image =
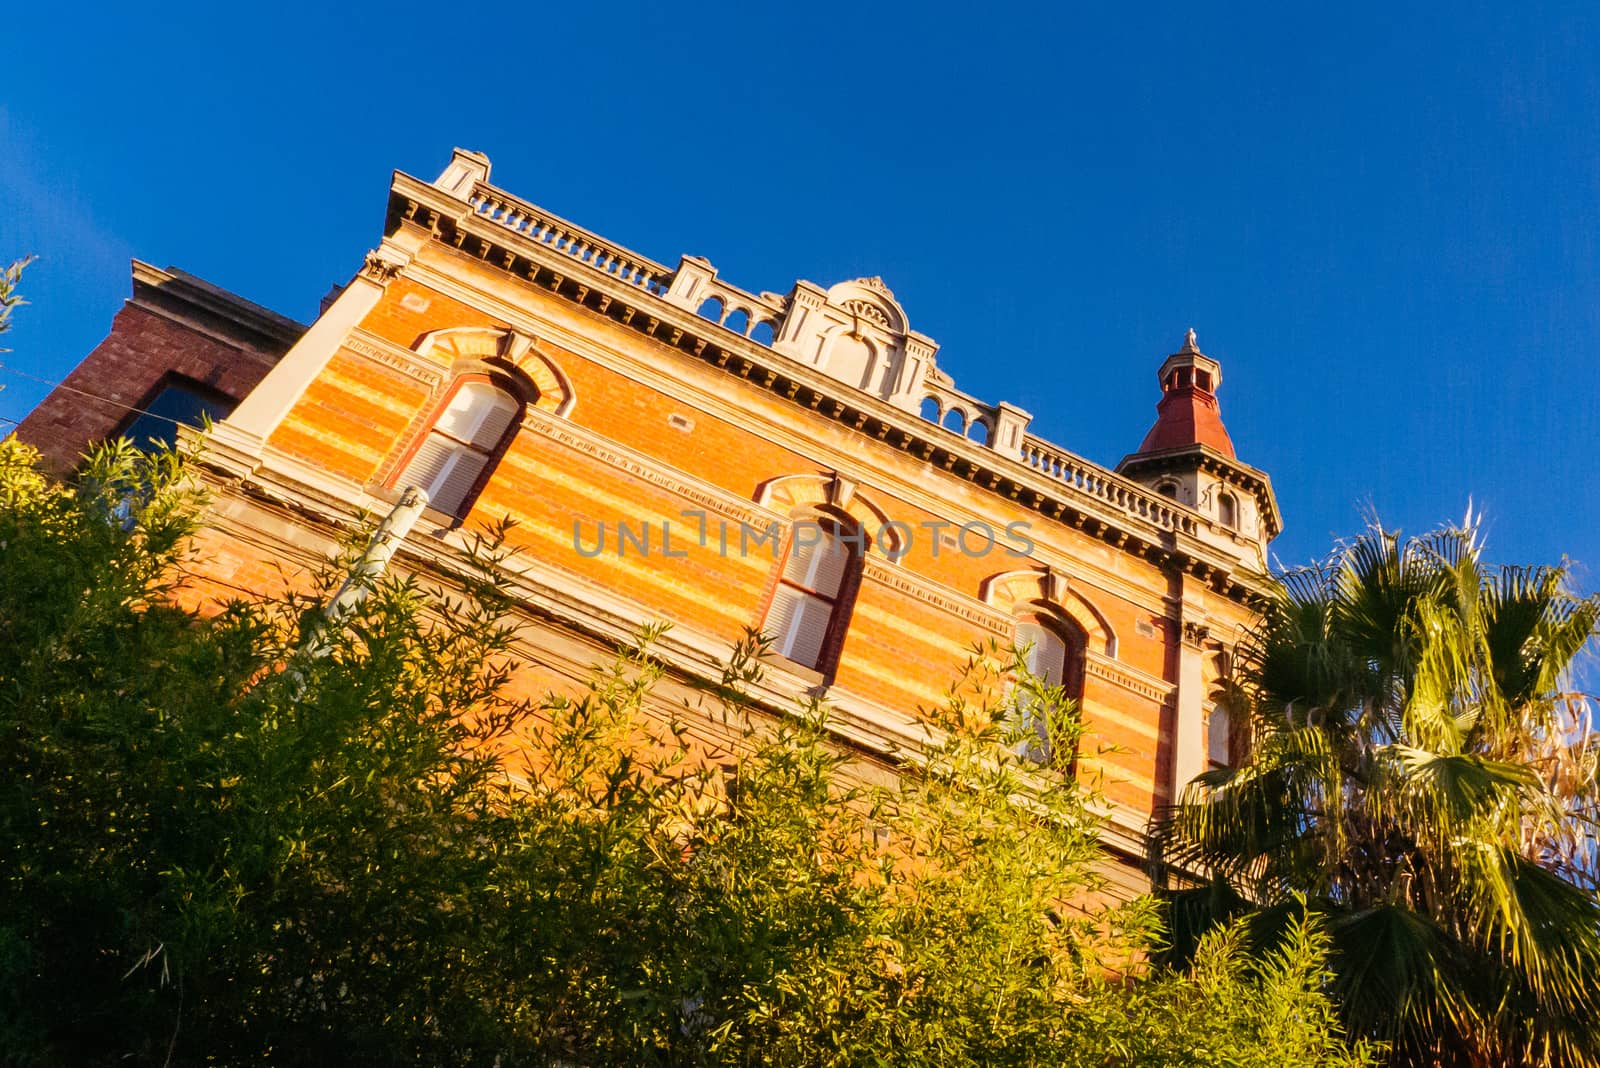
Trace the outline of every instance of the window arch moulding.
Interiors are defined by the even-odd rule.
[[[1040,604],[1054,609],[1084,632],[1087,640],[1087,649],[1111,659],[1116,659],[1118,642],[1115,632],[1100,610],[1070,586],[1065,575],[1046,569],[1030,569],[999,573],[985,580],[980,587],[980,599],[1008,615],[1023,616]]]
[[[534,389],[528,401],[530,406],[563,418],[570,416],[577,399],[570,380],[557,363],[542,351],[537,339],[517,331],[503,328],[455,327],[432,331],[423,335],[415,345],[416,352],[452,362],[474,361],[512,369],[524,376]]]
[[[757,504],[790,517],[832,512],[849,518],[866,536],[865,554],[896,564],[907,550],[910,526],[892,522],[886,512],[870,498],[859,493],[854,481],[836,472],[779,476],[758,485],[754,498]]]

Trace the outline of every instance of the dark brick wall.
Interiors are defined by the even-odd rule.
[[[303,327],[180,272],[158,269],[135,261],[133,272],[133,296],[114,318],[109,335],[19,424],[17,436],[40,450],[49,469],[60,475],[71,471],[89,446],[121,430],[166,381],[176,376],[194,381],[237,404],[261,379],[300,334]]]

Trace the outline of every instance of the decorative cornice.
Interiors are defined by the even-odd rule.
[[[1165,680],[1146,674],[1102,654],[1089,650],[1086,655],[1086,669],[1088,674],[1113,684],[1157,703],[1164,703],[1170,700],[1176,692],[1176,685]]]
[[[1220,594],[1247,604],[1265,594],[1265,578],[1193,537],[1102,501],[1071,483],[1062,482],[974,442],[953,440],[948,431],[816,372],[775,351],[660,299],[661,279],[627,258],[633,255],[607,246],[606,255],[621,257],[630,265],[619,274],[500,226],[471,207],[408,175],[395,175],[387,224],[391,230],[414,226],[467,257],[585,307],[683,353],[709,363],[998,494],[1169,569],[1203,576]],[[1172,503],[1096,465],[1096,471],[1131,499],[1149,497],[1161,508],[1204,522],[1199,514]]]
[[[133,260],[131,271],[134,290],[130,303],[168,318],[181,318],[187,325],[237,348],[240,338],[223,336],[216,327],[226,323],[225,329],[242,330],[260,338],[263,351],[285,352],[307,331],[306,326],[175,268],[159,268],[143,261]],[[212,325],[195,321],[194,312],[202,313],[200,318],[212,320]]]
[[[357,354],[401,373],[432,389],[438,387],[443,381],[443,372],[419,359],[414,351],[395,344],[377,335],[358,327],[350,332],[344,343],[344,347]]]
[[[881,557],[868,556],[863,559],[863,572],[865,577],[985,629],[993,636],[1010,641],[1014,628],[1013,619],[975,598],[963,596],[951,588],[935,582],[907,569],[895,566]]]

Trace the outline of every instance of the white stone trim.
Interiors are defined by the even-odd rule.
[[[457,279],[424,262],[416,260],[407,271],[407,276],[469,306],[478,306],[492,316],[524,330],[597,365],[674,398],[675,403],[688,406],[736,427],[749,424],[749,413],[734,401],[689,377],[662,370],[667,361],[649,365],[620,350],[605,347],[563,325]],[[773,443],[833,468],[863,469],[859,454],[832,449],[804,426],[805,420],[816,416],[795,405],[793,412],[784,411],[782,422],[766,421],[760,434]],[[871,466],[872,488],[936,516],[949,516],[953,522],[988,521],[993,515],[961,507],[884,467]],[[1090,561],[1073,558],[1070,566],[1075,578],[1158,615],[1166,613],[1165,602],[1152,599],[1151,594]],[[1030,559],[1057,568],[1068,568],[1067,557],[1039,546]],[[1033,512],[1042,522],[1069,529],[1071,524]],[[985,493],[980,486],[970,486],[975,494]],[[686,353],[680,353],[688,361],[699,363]],[[723,377],[707,365],[705,370]]]
[[[232,437],[241,447],[256,442],[256,452],[270,436],[358,324],[375,308],[387,284],[410,259],[414,249],[406,249],[405,243],[420,246],[421,236],[408,235],[404,242],[387,239],[368,258],[368,266],[360,272],[223,423],[230,427]]]

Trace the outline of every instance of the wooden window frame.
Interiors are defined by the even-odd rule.
[[[530,402],[525,392],[512,378],[483,371],[467,371],[455,376],[421,422],[419,430],[397,461],[385,485],[389,489],[403,489],[399,484],[416,455],[436,431],[442,436],[485,457],[484,467],[466,492],[456,513],[434,508],[439,514],[452,516],[456,523],[464,521],[516,436]],[[485,383],[511,397],[517,407],[505,430],[493,448],[485,451],[438,428],[439,421],[463,387],[473,383]]]
[[[1014,635],[1026,624],[1033,624],[1050,633],[1063,643],[1063,678],[1060,684],[1069,699],[1077,705],[1077,714],[1081,719],[1087,671],[1088,634],[1080,625],[1059,613],[1040,606],[1034,606],[1019,613],[1013,618]],[[1076,775],[1079,754],[1075,746],[1067,762],[1068,775]]]
[[[831,607],[827,628],[819,650],[816,667],[794,660],[773,649],[773,653],[806,672],[815,672],[823,686],[831,685],[835,677],[864,570],[864,552],[854,524],[827,513],[807,513],[792,517],[760,615],[760,630],[765,634],[780,587],[788,587],[807,596],[830,602]],[[831,598],[786,578],[785,573],[795,548],[797,523],[815,523],[826,534],[838,540],[850,555],[837,594]]]

